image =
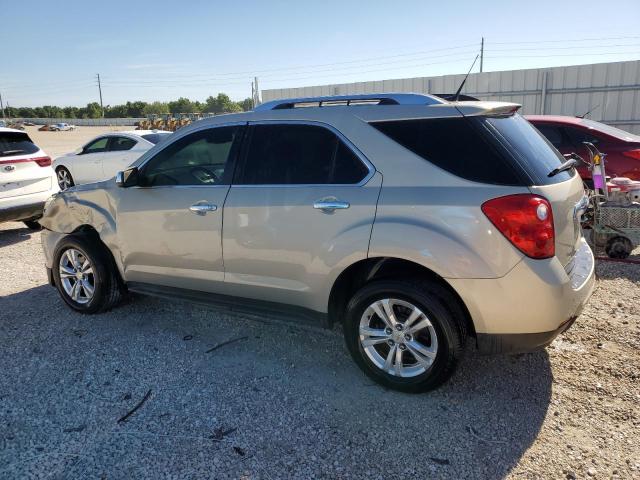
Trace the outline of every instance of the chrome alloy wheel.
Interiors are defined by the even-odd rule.
[[[69,173],[66,169],[62,168],[57,172],[57,179],[60,190],[65,190],[72,186],[72,183],[71,178]]]
[[[93,297],[95,288],[95,281],[93,267],[87,257],[78,249],[70,248],[62,254],[59,264],[59,278],[65,292],[72,300],[80,304],[85,304],[91,301]]]
[[[424,373],[434,362],[438,349],[438,342],[436,332],[429,318],[417,307],[409,302],[397,299],[382,299],[376,301],[366,308],[361,318],[359,328],[359,340],[364,351],[373,364],[388,374],[399,377],[413,377]]]

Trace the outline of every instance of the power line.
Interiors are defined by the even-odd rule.
[[[550,40],[529,41],[511,42],[513,41],[505,42],[490,42],[495,45],[520,44],[529,44],[552,43],[562,43],[577,42],[590,41],[607,40],[630,39],[636,39],[640,38],[640,36],[617,36],[613,37],[594,37],[578,39],[565,39],[567,38]]]

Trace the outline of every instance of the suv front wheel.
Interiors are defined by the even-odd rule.
[[[122,298],[122,291],[113,261],[99,240],[91,238],[87,235],[75,234],[68,236],[61,240],[55,252],[52,271],[56,286],[63,300],[73,309],[82,313],[95,313],[108,310],[118,304]]]
[[[344,330],[347,346],[356,363],[370,378],[387,387],[407,392],[421,392],[433,389],[445,382],[453,373],[462,353],[465,340],[464,320],[459,309],[454,298],[443,288],[434,282],[426,281],[409,282],[392,280],[379,280],[366,285],[357,292],[348,304]]]

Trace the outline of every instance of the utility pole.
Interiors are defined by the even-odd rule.
[[[0,95],[0,108],[2,112],[2,119],[5,120],[5,113],[1,92]]]
[[[96,74],[97,78],[97,85],[98,85],[100,101],[101,113],[102,118],[104,118],[104,112],[102,95],[101,88],[100,75],[98,74],[100,73]]]
[[[259,105],[260,103],[260,95],[258,83],[258,76],[254,77],[254,92],[255,94],[254,107]]]
[[[483,70],[483,66],[484,50],[484,37],[482,37],[481,40],[480,62],[480,71],[482,74]]]
[[[255,94],[254,83],[252,80],[251,85],[251,92],[252,108],[255,108]]]

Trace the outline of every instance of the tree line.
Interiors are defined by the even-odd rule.
[[[231,113],[251,110],[253,106],[251,97],[238,102],[232,101],[225,93],[219,93],[216,97],[210,96],[203,102],[191,100],[182,96],[175,101],[163,102],[158,101],[152,102],[136,101],[118,105],[110,105],[104,106],[104,118],[138,118],[153,114],[202,113]],[[5,107],[5,114],[12,118],[102,118],[102,111],[99,103],[91,102],[85,107],[78,107],[70,106],[66,107],[52,106],[30,107]]]

